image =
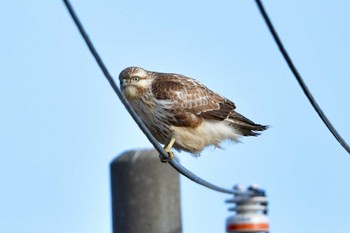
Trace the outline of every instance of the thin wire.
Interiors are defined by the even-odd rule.
[[[102,60],[93,45],[81,23],[76,14],[72,6],[68,0],[63,0],[64,3],[77,27],[88,47],[93,56],[113,89],[123,104],[134,120],[145,135],[159,153],[166,158],[169,158],[168,154],[164,150],[155,139],[150,132],[143,123],[142,121],[137,115],[117,86],[114,80],[108,71]],[[196,183],[206,187],[213,190],[224,193],[233,194],[239,194],[240,191],[222,188],[208,182],[197,176],[184,167],[174,159],[169,161],[170,165],[180,173],[189,179]]]
[[[276,31],[273,26],[271,21],[263,6],[262,2],[260,0],[256,0],[259,10],[263,17],[277,45],[288,65],[298,82],[304,93],[313,107],[314,109],[327,127],[336,139],[346,151],[350,154],[350,148],[349,146],[337,131],[319,106],[306,85],[293,63],[282,43]]]

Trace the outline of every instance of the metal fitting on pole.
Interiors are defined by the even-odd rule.
[[[245,191],[241,185],[236,185],[234,188],[235,191],[239,191],[234,196],[234,198],[226,201],[226,203],[232,203],[236,205],[228,210],[234,211],[235,215],[228,217],[226,221],[226,232],[243,233],[248,233],[269,232],[269,220],[267,216],[267,205],[268,203],[265,191],[261,189],[256,185],[249,186]]]

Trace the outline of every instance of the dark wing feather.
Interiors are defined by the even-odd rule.
[[[256,136],[260,134],[256,131],[262,131],[268,128],[264,125],[257,124],[235,111],[235,104],[231,101],[215,93],[195,80],[178,74],[152,73],[157,77],[152,85],[152,92],[156,99],[163,100],[169,100],[174,104],[170,110],[174,115],[174,119],[168,119],[168,122],[176,126],[196,127],[205,119],[216,120],[220,121],[227,120],[233,128],[237,129],[243,136]]]
[[[215,93],[195,80],[181,75],[173,74],[156,73],[156,78],[152,85],[152,92],[155,97],[160,100],[170,100],[173,104],[171,111],[175,114],[175,119],[171,123],[178,126],[188,126],[195,127],[203,120],[201,119],[224,120],[229,116],[235,108],[235,106],[233,102]]]

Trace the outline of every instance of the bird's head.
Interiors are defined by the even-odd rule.
[[[142,96],[145,92],[151,85],[154,78],[153,77],[150,72],[142,68],[138,67],[128,67],[121,72],[119,76],[120,85],[126,97],[130,100],[138,98]]]

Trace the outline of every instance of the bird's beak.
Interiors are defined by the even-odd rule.
[[[121,84],[121,86],[123,89],[128,85],[129,81],[128,83],[127,79],[122,79]]]

